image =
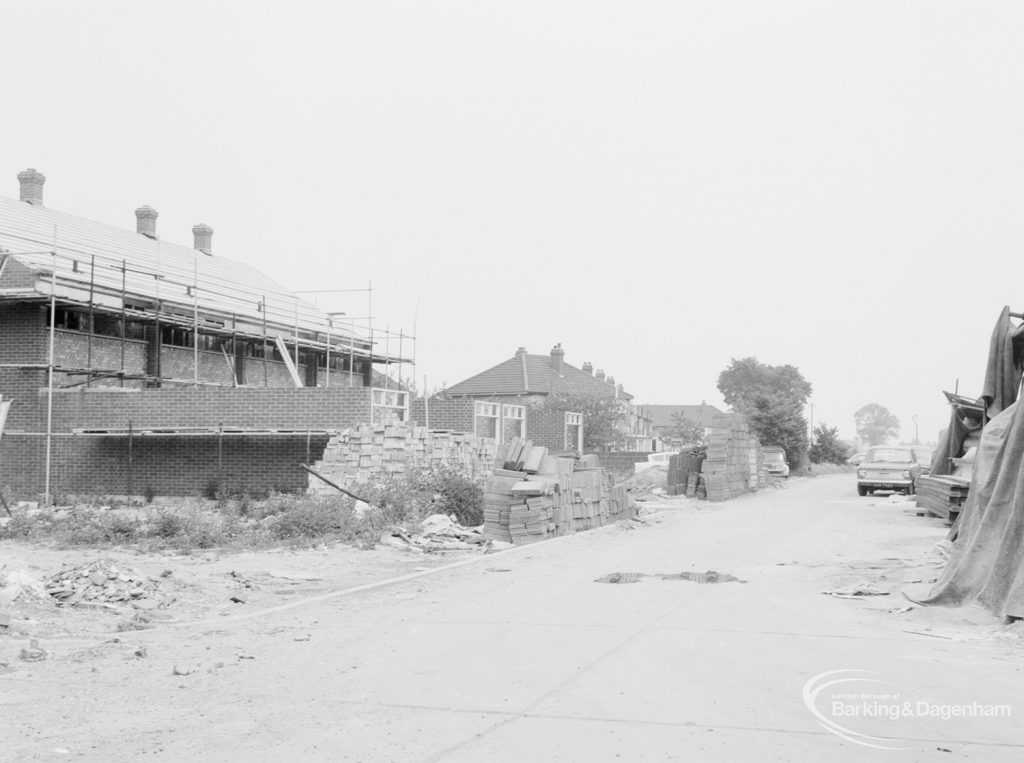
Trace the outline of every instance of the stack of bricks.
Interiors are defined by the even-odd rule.
[[[430,431],[423,427],[395,423],[389,424],[361,425],[343,432],[329,441],[324,451],[323,459],[312,466],[317,472],[339,484],[349,485],[367,481],[375,477],[399,474],[413,468],[453,467],[474,478],[485,480],[492,471],[495,458],[495,443],[493,439],[458,433]],[[333,489],[311,476],[309,490],[313,493],[331,493]]]
[[[763,462],[758,441],[750,431],[745,417],[738,414],[722,414],[714,417],[707,447],[707,456],[702,465],[702,472],[707,492],[707,498],[712,501],[725,501],[765,485]]]
[[[549,457],[543,459],[538,470],[531,474],[502,470],[490,477],[485,488],[484,535],[489,538],[519,544],[554,536],[565,535],[602,526],[634,515],[635,507],[624,486],[614,485],[612,475],[596,465],[596,460],[583,461],[581,465],[571,458]]]

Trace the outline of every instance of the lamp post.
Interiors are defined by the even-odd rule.
[[[915,428],[914,445],[918,445],[919,443],[918,418],[916,414],[912,415],[912,419],[914,423]]]

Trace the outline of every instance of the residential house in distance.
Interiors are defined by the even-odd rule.
[[[697,405],[644,405],[643,409],[651,419],[654,435],[664,443],[665,449],[675,449],[692,443],[680,436],[679,427],[685,421],[691,422],[703,428],[705,432],[711,427],[714,416],[723,414],[718,408],[703,401]]]
[[[545,399],[560,393],[619,400],[628,416],[630,431],[622,433],[630,442],[642,444],[652,424],[640,414],[634,413],[631,404],[632,396],[601,370],[594,371],[589,361],[578,368],[566,362],[564,349],[559,343],[546,355],[529,354],[523,346],[510,358],[445,390],[428,401],[414,401],[413,418],[432,427],[442,426],[506,442],[515,437],[522,437],[554,450],[582,450],[583,412],[549,410],[544,404]]]
[[[19,174],[20,199],[0,197],[0,396],[12,403],[0,444],[0,484],[21,492],[188,495],[216,483],[228,489],[296,489],[307,483],[299,464],[318,459],[331,433],[358,423],[408,418],[408,393],[392,387],[378,369],[403,360],[381,354],[367,337],[334,325],[330,316],[249,265],[212,254],[212,228],[202,223],[192,228],[192,248],[165,241],[157,233],[158,211],[144,205],[135,210],[135,230],[111,226],[47,208],[43,202],[44,175],[31,168]]]

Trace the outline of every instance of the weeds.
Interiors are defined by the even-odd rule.
[[[151,549],[174,549],[185,552],[216,547],[251,548],[284,541],[291,545],[333,542],[364,544],[379,537],[381,531],[392,525],[411,527],[433,513],[453,514],[465,526],[482,523],[483,490],[477,483],[452,468],[411,469],[399,475],[353,486],[353,492],[363,496],[372,506],[357,513],[353,499],[341,496],[315,497],[273,492],[260,500],[246,493],[228,498],[221,484],[213,481],[206,487],[212,498],[206,503],[184,501],[177,507],[151,505],[113,510],[92,508],[14,510],[12,518],[0,524],[0,539],[55,543],[64,546],[133,546]]]

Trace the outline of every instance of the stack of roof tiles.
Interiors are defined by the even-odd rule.
[[[495,443],[493,439],[444,431],[431,431],[424,427],[401,424],[364,425],[346,430],[328,442],[321,460],[313,468],[333,481],[343,484],[363,483],[372,477],[398,474],[415,467],[433,467],[444,465],[458,468],[467,474],[483,478],[491,472],[495,454]],[[310,492],[332,493],[333,489],[316,479],[310,479]]]
[[[634,506],[624,487],[613,484],[611,475],[598,466],[596,457],[585,457],[577,463],[576,459],[549,456],[545,448],[534,447],[528,442],[513,440],[499,458],[500,466],[485,486],[484,535],[495,540],[521,543],[590,529],[634,515]],[[519,459],[516,455],[525,451],[526,455]]]
[[[746,418],[738,414],[723,414],[715,416],[709,438],[706,457],[701,468],[708,500],[721,501],[733,498],[767,484],[767,476],[756,437],[751,433]]]

